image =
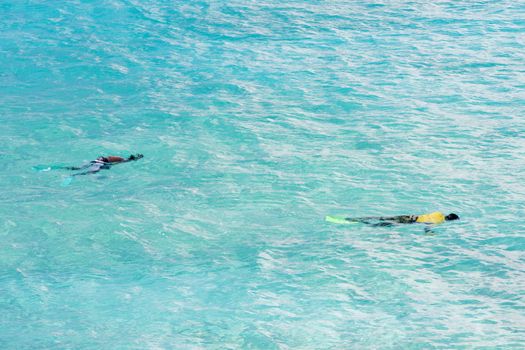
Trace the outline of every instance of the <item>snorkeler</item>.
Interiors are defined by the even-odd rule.
[[[363,223],[376,227],[381,226],[389,227],[398,224],[411,224],[415,223],[432,224],[440,224],[446,221],[458,220],[459,216],[457,214],[451,213],[445,216],[442,212],[434,212],[433,213],[417,215],[404,215],[388,217],[360,217],[356,218],[335,216],[327,216],[325,221],[342,224]]]
[[[137,154],[135,155],[130,155],[127,159],[119,156],[106,156],[108,157],[100,156],[95,160],[91,161],[87,164],[80,167],[65,167],[62,169],[73,170],[85,170],[82,172],[73,174],[72,176],[84,175],[96,173],[103,169],[110,169],[112,165],[131,161],[135,161],[144,157],[142,154]]]

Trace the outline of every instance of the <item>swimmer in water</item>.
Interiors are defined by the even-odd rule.
[[[131,161],[135,161],[144,157],[142,154],[138,154],[134,155],[130,155],[127,159],[119,156],[106,156],[108,157],[101,156],[85,165],[80,167],[64,167],[64,169],[71,170],[85,170],[82,172],[71,175],[73,176],[84,175],[96,173],[103,169],[110,169],[112,165]]]
[[[420,223],[430,225],[440,224],[446,221],[458,220],[459,218],[458,214],[451,213],[445,216],[442,212],[434,212],[433,213],[417,215],[406,215],[387,217],[362,217],[354,218],[348,217],[343,219],[327,217],[327,220],[336,223],[362,223],[377,227],[387,227],[399,224],[407,224]]]

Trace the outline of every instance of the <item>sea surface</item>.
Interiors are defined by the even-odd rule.
[[[0,8],[0,349],[523,349],[525,335],[525,1],[399,1],[263,1],[72,0],[68,1],[2,0]],[[456,213],[462,218],[425,232],[423,225],[401,225],[390,228],[326,223],[323,216],[333,214],[353,216],[420,214],[437,210]],[[142,153],[145,158],[67,182],[72,172],[48,167],[79,166],[101,155],[126,155]]]

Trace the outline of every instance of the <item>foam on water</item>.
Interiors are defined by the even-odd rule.
[[[525,340],[525,239],[524,235],[525,111],[525,5],[514,1],[296,1],[288,2],[121,0],[52,2],[7,0],[0,5],[0,185],[0,344],[7,349],[69,348],[73,349],[244,348],[276,349],[521,347]],[[415,214],[436,210],[459,213],[462,221],[441,226],[428,235],[417,225],[388,228],[335,225],[323,221],[327,214],[376,215]],[[53,165],[79,165],[102,154],[124,154],[143,152],[141,161],[118,165],[97,175],[76,177],[68,186],[61,186],[70,174],[63,170],[37,171]]]

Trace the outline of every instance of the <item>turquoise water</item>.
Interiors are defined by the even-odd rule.
[[[525,340],[525,186],[525,4],[521,1],[293,1],[289,2],[124,0],[51,2],[6,0],[0,4],[0,340],[1,349],[319,349],[521,348]],[[325,214],[372,215],[417,214],[437,210],[458,213],[462,219],[426,233],[417,225],[381,228],[335,225],[324,222]],[[69,171],[34,172],[35,165],[78,165],[104,154],[126,155],[141,152],[146,158],[92,176],[76,177],[68,187],[61,186]]]

